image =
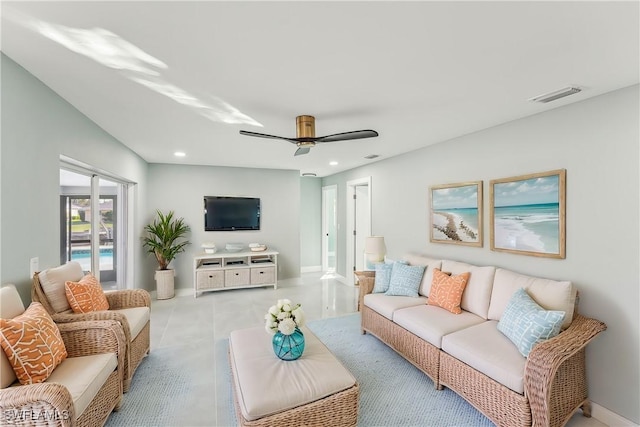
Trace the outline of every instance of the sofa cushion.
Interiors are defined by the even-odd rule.
[[[475,266],[470,264],[448,260],[443,260],[441,270],[456,275],[466,272],[470,272],[470,277],[462,297],[461,306],[463,310],[469,311],[488,320],[488,313],[494,279],[495,271],[495,266]]]
[[[489,308],[489,319],[494,320],[500,320],[510,298],[519,288],[524,288],[527,292],[542,308],[548,310],[565,311],[565,318],[562,325],[562,329],[566,329],[572,322],[575,307],[577,290],[570,281],[558,281],[523,275],[504,269],[498,268],[496,272],[493,291],[491,295],[491,302]]]
[[[423,276],[418,293],[422,296],[429,296],[431,286],[433,278],[433,272],[435,268],[441,268],[442,261],[416,254],[407,254],[404,258],[406,262],[410,265],[421,265],[426,267]]]
[[[93,274],[89,273],[77,282],[73,281],[65,281],[65,293],[68,301],[74,313],[86,313],[96,311],[109,310],[109,305],[101,285]]]
[[[478,316],[469,312],[463,312],[457,315],[439,307],[427,305],[421,305],[396,310],[393,314],[393,321],[407,330],[435,346],[441,348],[443,336],[468,327],[484,322],[485,320]]]
[[[59,365],[48,379],[47,382],[61,384],[69,390],[74,404],[76,418],[80,416],[92,401],[109,376],[117,368],[117,358],[115,353],[104,353],[93,355],[68,358]]]
[[[498,330],[496,321],[486,321],[477,325],[444,336],[442,340],[442,350],[464,363],[493,379],[499,383],[520,394],[524,394],[524,369],[526,360],[511,341]]]
[[[150,319],[150,312],[149,307],[133,307],[129,308],[113,310],[111,311],[122,313],[126,317],[129,324],[131,336],[132,340],[135,339]]]
[[[23,313],[25,309],[19,294],[17,290],[13,284],[9,284],[0,288],[0,318],[8,319],[13,318]],[[6,388],[17,380],[15,372],[4,351],[0,351],[0,388]]]
[[[470,273],[466,272],[458,275],[450,275],[442,272],[438,269],[434,269],[433,282],[428,300],[428,304],[440,307],[454,314],[459,314],[462,312],[460,305],[463,293],[468,281]]]
[[[516,291],[508,303],[502,316],[497,326],[498,330],[507,336],[516,346],[522,355],[527,357],[533,347],[538,343],[558,335],[562,323],[566,313],[562,311],[551,311],[545,310],[541,307],[522,288]]]
[[[394,312],[399,309],[420,305],[425,305],[427,300],[425,297],[420,297],[390,296],[383,294],[367,294],[364,298],[364,305],[390,320],[392,320]]]
[[[398,262],[395,262],[391,271],[391,277],[389,285],[389,289],[385,292],[386,295],[397,296],[419,297],[418,290],[421,283],[425,268],[424,266],[412,266]]]
[[[67,357],[67,352],[58,328],[42,305],[37,302],[32,302],[25,312],[11,319],[0,319],[1,344],[2,348],[13,368],[17,377],[21,384],[33,384],[45,381],[59,364]]]
[[[65,291],[65,281],[79,281],[84,275],[81,265],[77,262],[73,261],[57,267],[48,269],[38,273],[38,279],[46,296],[49,303],[55,312],[59,313],[70,310],[70,306],[67,299]]]

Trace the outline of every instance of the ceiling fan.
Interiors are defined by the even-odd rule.
[[[315,137],[315,117],[308,115],[296,116],[296,126],[297,134],[296,138],[291,138],[240,130],[240,134],[248,136],[286,140],[296,145],[298,148],[294,154],[296,156],[306,154],[318,143],[322,143],[376,137],[378,136],[378,132],[371,130],[362,130],[339,133],[320,137]]]

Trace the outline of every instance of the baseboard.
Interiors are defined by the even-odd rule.
[[[598,404],[592,403],[592,417],[606,425],[610,427],[639,427],[639,425],[634,423]]]
[[[304,267],[301,267],[301,273],[319,272],[322,271],[322,266],[308,266]]]

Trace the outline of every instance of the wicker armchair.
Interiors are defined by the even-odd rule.
[[[121,325],[127,345],[127,350],[125,354],[125,370],[123,382],[124,393],[129,390],[131,380],[142,359],[147,355],[150,349],[150,294],[145,290],[140,289],[130,290],[109,291],[104,292],[109,304],[109,310],[86,313],[74,313],[69,309],[64,292],[64,282],[69,281],[79,281],[84,274],[80,265],[76,262],[70,262],[64,265],[34,274],[31,296],[33,301],[40,302],[58,324],[80,321],[97,320],[115,320]]]
[[[2,386],[0,390],[0,413],[3,417],[0,424],[7,425],[103,426],[112,411],[118,409],[122,401],[124,368],[124,358],[127,346],[122,328],[115,320],[105,321],[83,321],[58,325],[68,356],[53,372],[51,377],[44,382],[30,385],[20,385],[17,381],[9,360],[1,349],[0,359]],[[2,303],[0,307],[0,316],[4,318],[12,318],[24,312],[24,307],[14,286],[9,285],[0,289]],[[114,354],[117,361],[115,369],[104,379],[105,356],[110,353]],[[74,381],[85,385],[85,381],[94,382],[95,387],[79,387],[73,385]],[[101,372],[93,377],[88,377],[89,373]],[[79,365],[85,367],[79,371],[75,368]],[[76,379],[79,374],[80,380]]]

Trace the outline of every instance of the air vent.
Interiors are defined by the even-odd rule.
[[[301,175],[304,177],[315,177],[318,175],[315,173],[302,173]]]
[[[558,90],[540,95],[529,99],[529,101],[535,102],[546,103],[568,96],[578,93],[582,90],[580,87],[568,87]]]
[[[368,155],[363,158],[368,159],[370,159],[368,160],[374,159],[379,157],[379,155],[375,154],[372,154]]]

